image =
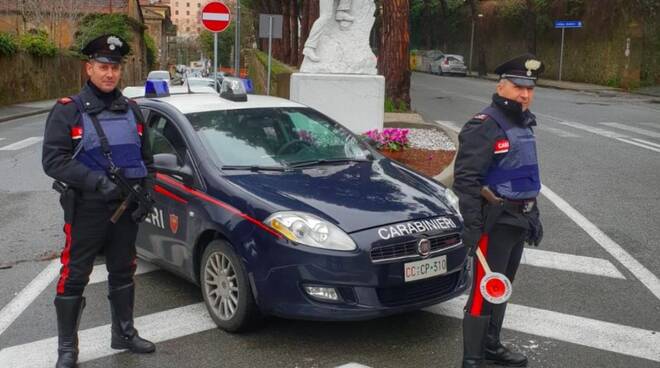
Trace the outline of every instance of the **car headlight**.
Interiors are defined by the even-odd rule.
[[[277,212],[267,218],[264,223],[293,242],[324,249],[347,251],[355,250],[357,247],[353,240],[342,230],[335,225],[311,214],[299,212]]]
[[[449,204],[455,211],[459,218],[462,220],[462,216],[460,212],[459,202],[459,198],[458,197],[451,189],[447,188],[445,191],[445,196]]]

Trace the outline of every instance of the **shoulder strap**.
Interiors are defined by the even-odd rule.
[[[482,111],[482,114],[488,115],[490,117],[504,130],[507,130],[512,126],[509,120],[502,111],[492,106],[489,106]]]

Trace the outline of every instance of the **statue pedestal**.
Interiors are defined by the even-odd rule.
[[[379,75],[294,73],[291,77],[290,99],[316,109],[335,120],[355,133],[360,134],[373,129],[382,129],[384,120],[385,78]]]

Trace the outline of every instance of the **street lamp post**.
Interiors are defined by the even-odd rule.
[[[474,18],[472,18],[471,35],[470,48],[469,65],[468,70],[470,74],[472,71],[473,49],[474,45],[474,41],[475,23],[476,23]],[[481,14],[477,14],[478,18],[482,18],[483,14],[479,13]]]

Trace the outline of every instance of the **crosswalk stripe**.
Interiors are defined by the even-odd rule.
[[[0,151],[7,151],[18,150],[29,146],[37,143],[43,140],[43,137],[31,137],[25,139],[6,146],[0,148]]]
[[[611,127],[647,136],[653,138],[660,138],[660,133],[645,129],[631,126],[615,122],[601,122],[599,124]]]
[[[203,302],[143,316],[135,319],[135,325],[139,330],[141,336],[155,343],[171,340],[216,328],[215,324],[210,317]],[[37,368],[53,366],[57,359],[57,336],[29,343],[10,347],[0,350],[0,361],[3,367]],[[122,351],[110,349],[110,324],[84,330],[79,332],[79,361],[84,362],[120,353]]]
[[[558,121],[558,123],[563,125],[582,130],[609,138],[628,138],[626,135],[600,128],[594,127],[576,122],[562,121]]]
[[[622,138],[616,138],[616,140],[633,145],[643,148],[653,151],[658,152],[660,152],[660,149],[658,148],[654,148],[654,147],[643,144],[630,139]]]
[[[536,308],[509,303],[507,309],[507,317],[504,321],[504,328],[528,334],[550,338],[575,344],[654,361],[660,362],[660,333],[653,331],[577,316]],[[450,301],[427,308],[424,310],[432,313],[462,319],[464,314],[463,309],[468,297],[464,295]]]
[[[528,248],[525,248],[521,263],[526,265],[544,268],[560,270],[620,279],[625,279],[625,276],[619,272],[617,268],[608,260],[590,257],[567,254]]]
[[[101,283],[107,281],[108,273],[105,264],[95,265],[89,279],[89,284]],[[137,263],[137,267],[135,275],[143,274],[155,271],[159,269],[158,267],[152,264],[142,260],[138,259]]]
[[[24,310],[28,308],[31,303],[46,289],[59,273],[60,267],[60,262],[58,258],[49,262],[47,266],[25,287],[6,305],[0,311],[0,335],[21,315]]]

